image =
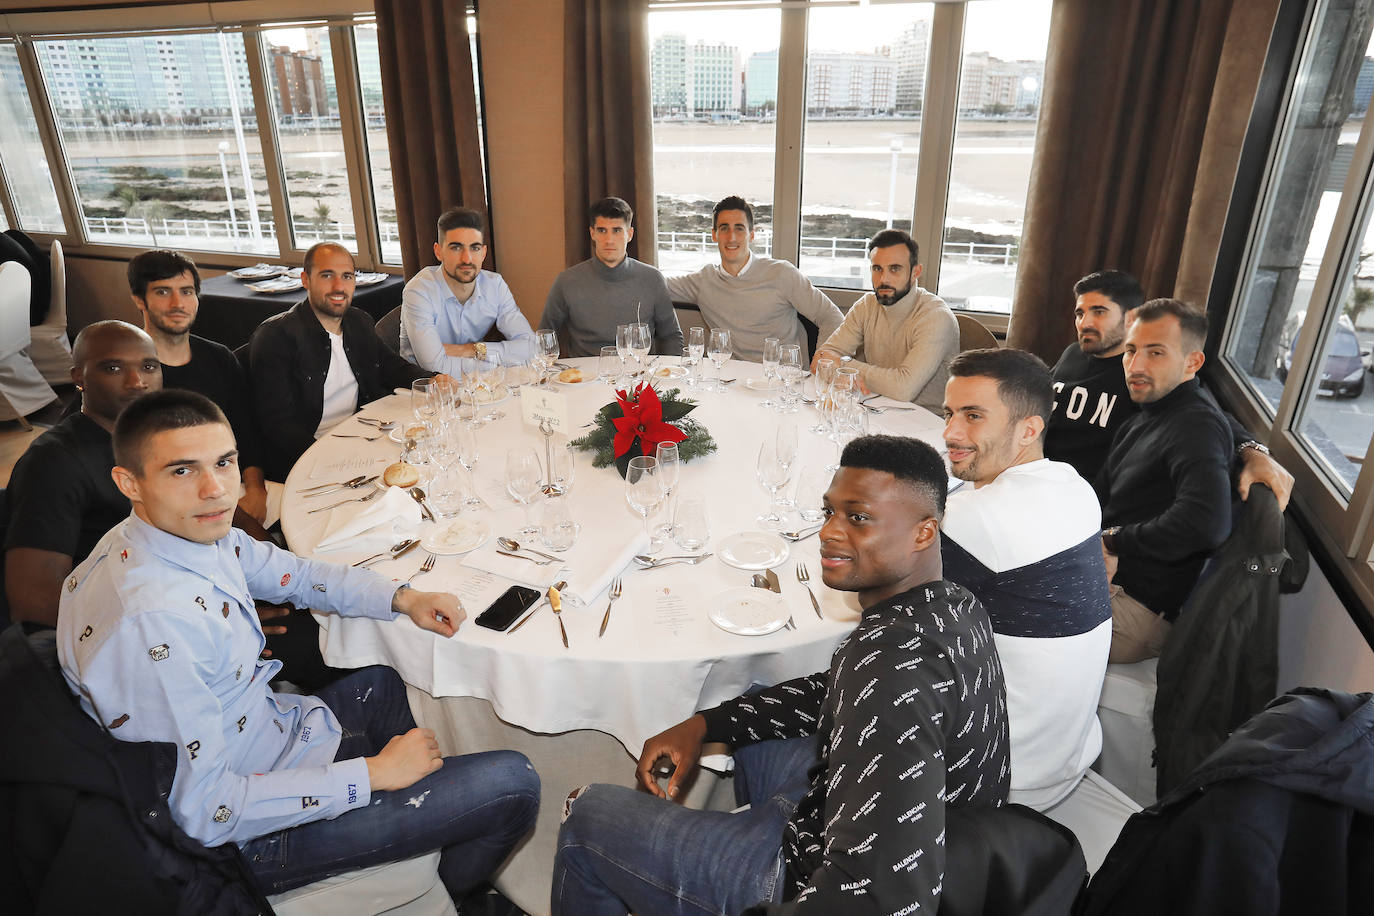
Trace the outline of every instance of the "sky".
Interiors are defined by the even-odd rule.
[[[1049,29],[1051,0],[978,0],[967,5],[965,49],[969,51],[984,51],[1003,59],[1044,59]],[[876,5],[812,10],[809,28],[811,50],[871,52],[881,45],[892,45],[914,20],[931,18],[933,3]],[[777,47],[780,16],[777,10],[747,10],[730,12],[651,12],[649,29],[651,39],[667,32],[684,33],[690,41],[701,39],[738,46],[744,56]]]

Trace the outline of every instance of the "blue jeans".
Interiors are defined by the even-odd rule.
[[[560,831],[553,876],[552,907],[553,916],[621,916],[631,911],[638,916],[709,913],[733,916],[755,903],[782,901],[784,889],[783,834],[787,822],[809,787],[806,773],[819,754],[815,736],[784,741],[768,741],[735,751],[735,792],[738,803],[751,803],[750,810],[736,814],[688,809],[631,788],[595,785],[573,801],[570,815]]]
[[[243,845],[242,852],[264,893],[277,894],[333,875],[442,849],[438,873],[455,902],[490,876],[534,823],[540,795],[538,776],[525,756],[509,750],[444,758],[442,768],[401,791],[373,791],[369,807],[348,812],[332,820],[320,820],[260,837]],[[376,755],[390,739],[415,727],[402,681],[390,667],[363,668],[329,685],[317,694],[337,716],[344,732],[335,760]]]

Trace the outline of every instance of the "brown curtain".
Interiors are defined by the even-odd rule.
[[[1239,42],[1259,43],[1246,51],[1261,60],[1269,34],[1230,0],[1057,0],[1053,10],[1041,118],[1030,184],[1008,342],[1053,362],[1073,338],[1072,283],[1089,271],[1111,267],[1134,273],[1150,297],[1174,295],[1185,245],[1198,247],[1215,255],[1222,216],[1206,219],[1193,212],[1199,180],[1206,186],[1197,202],[1224,209],[1238,154],[1237,130],[1243,135],[1258,72],[1253,66],[1245,80],[1221,62],[1234,59]],[[1214,106],[1219,77],[1232,97]],[[1198,174],[1207,150],[1209,174]],[[1265,0],[1268,16],[1272,25],[1274,0]]]
[[[463,205],[487,213],[472,64],[463,0],[375,0],[381,73],[404,272],[407,277],[433,262],[433,246],[437,216],[449,207]],[[486,267],[495,267],[495,255],[489,231]]]
[[[646,0],[565,0],[564,103],[566,262],[570,265],[590,257],[586,213],[590,204],[609,195],[625,199],[635,210],[635,236],[629,247],[629,255],[650,264],[655,263],[656,213],[652,177],[652,136]]]

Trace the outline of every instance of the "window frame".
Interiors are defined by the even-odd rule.
[[[323,4],[292,0],[277,0],[270,4],[247,4],[262,8],[262,17],[240,22],[245,4],[208,3],[169,16],[166,8],[0,15],[0,41],[17,47],[22,71],[65,226],[64,233],[25,230],[42,245],[60,239],[69,255],[124,259],[143,246],[94,241],[88,235],[66,149],[50,100],[48,77],[39,64],[35,41],[79,38],[151,37],[158,34],[219,33],[229,42],[243,42],[277,248],[276,254],[230,252],[183,246],[204,267],[229,269],[255,264],[267,257],[285,264],[302,264],[305,250],[296,244],[289,220],[285,174],[272,98],[271,65],[264,33],[279,28],[328,28],[357,250],[356,259],[360,269],[402,274],[402,264],[387,260],[381,242],[360,76],[358,72],[354,26],[376,22],[370,0],[354,0]],[[10,225],[20,228],[11,186],[0,162],[0,207]],[[151,15],[163,23],[162,27],[137,28]]]

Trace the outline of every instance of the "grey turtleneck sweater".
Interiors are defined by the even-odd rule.
[[[560,273],[549,292],[540,327],[557,330],[564,348],[563,357],[599,356],[601,347],[616,345],[616,326],[641,321],[649,324],[654,340],[653,353],[680,355],[685,344],[663,276],[655,268],[628,257],[615,267],[609,268],[596,258],[588,259]]]

